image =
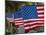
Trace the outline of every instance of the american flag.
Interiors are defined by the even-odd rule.
[[[44,26],[44,5],[42,4],[37,4],[36,6],[38,17],[39,18],[31,19],[26,19],[26,20],[22,18],[16,18],[15,21],[15,25],[19,27],[19,26],[23,25],[24,27],[24,29],[26,32],[35,28],[41,27]]]
[[[14,15],[15,18],[14,18],[15,25],[18,27],[22,25],[24,26],[24,29],[26,33],[27,31],[33,30],[34,28],[43,27],[44,26],[44,4],[41,4],[40,3],[35,5],[36,7],[35,8],[33,7],[33,8],[31,8],[31,11],[33,9],[33,17],[31,13],[30,16],[27,15],[24,15],[22,12],[23,10],[21,10],[21,13],[17,13]],[[9,22],[13,22],[13,18],[12,19],[11,18]],[[31,15],[31,19],[27,19],[27,18],[30,18]],[[24,9],[25,7],[21,8]],[[37,10],[35,11],[35,9]],[[30,9],[30,6],[29,9]],[[29,12],[29,11],[26,11]],[[16,15],[16,14],[18,14]],[[21,16],[19,17],[19,16]],[[32,6],[31,6],[32,7]],[[24,10],[25,11],[25,10]],[[37,12],[37,13],[36,13]],[[17,17],[16,16],[17,16]],[[23,16],[23,17],[22,17]],[[26,19],[25,19],[26,18]],[[11,20],[12,20],[12,21]]]

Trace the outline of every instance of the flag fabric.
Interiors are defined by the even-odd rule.
[[[33,6],[22,6],[22,10],[19,12],[19,14],[16,15],[15,17],[15,25],[18,26],[18,27],[22,25],[24,26],[24,29],[26,33],[26,32],[31,30],[35,28],[41,27],[44,26],[44,5],[43,4],[37,4]],[[16,16],[18,17],[16,18]],[[17,16],[18,15],[18,16]]]
[[[25,32],[29,32],[31,30],[35,29],[35,28],[42,27],[44,26],[44,4],[40,4],[41,3],[33,5],[30,6],[30,5],[24,5],[24,6],[21,6],[21,10],[15,12],[12,17],[11,16],[7,16],[10,17],[8,18],[9,19],[8,21],[10,22],[15,22],[15,24],[18,28],[20,26],[23,25],[24,27]],[[10,18],[10,19],[9,18]]]

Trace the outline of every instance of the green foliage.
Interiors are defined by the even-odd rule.
[[[20,10],[19,6],[20,7],[22,5],[32,5],[34,3],[30,2],[20,2],[10,1],[6,1],[6,12],[10,12],[18,10]]]

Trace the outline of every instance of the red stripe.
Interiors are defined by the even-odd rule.
[[[21,25],[16,25],[15,23],[15,26],[19,27]]]
[[[40,9],[37,9],[37,11],[44,10],[44,8]]]
[[[44,6],[44,4],[38,4],[35,6]]]
[[[16,25],[15,23],[15,26],[19,27],[20,25],[24,25],[22,24],[18,24]]]
[[[43,16],[41,17],[37,17],[40,18],[45,18]]]

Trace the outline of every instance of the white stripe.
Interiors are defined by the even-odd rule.
[[[34,25],[29,28],[33,28],[39,25]]]
[[[30,27],[28,26],[29,27],[24,27],[25,30],[28,29],[38,26],[36,25]]]
[[[8,21],[10,22],[14,22],[13,19],[12,21]]]
[[[38,15],[38,17],[44,17],[44,14],[40,14],[42,15]]]
[[[14,20],[20,20],[24,18],[22,18],[17,18]]]
[[[14,20],[14,18],[7,18],[7,20]]]
[[[16,23],[19,22],[23,22],[23,20],[19,21],[15,21]]]
[[[36,12],[38,13],[43,13],[45,11],[40,11],[42,10],[38,11]]]
[[[39,18],[37,19],[28,19],[23,21],[26,22],[24,21],[29,21],[40,20],[45,20],[43,18]]]
[[[13,22],[14,20],[14,18],[8,18],[7,19],[9,22]]]
[[[36,7],[37,9],[41,9],[45,7],[42,6],[40,7]]]

